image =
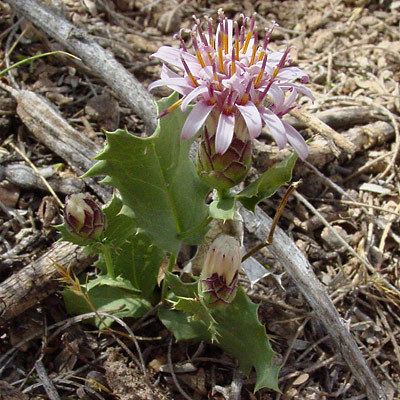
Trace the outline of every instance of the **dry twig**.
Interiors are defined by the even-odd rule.
[[[97,75],[101,77],[117,94],[120,98],[124,101],[142,118],[146,125],[149,132],[153,132],[156,126],[156,109],[155,104],[151,97],[145,90],[139,81],[132,75],[114,58],[112,54],[104,49],[94,41],[82,30],[77,28],[57,13],[43,4],[35,0],[6,0],[6,3],[10,4],[18,14],[23,16],[56,40],[64,46],[68,51],[77,56]]]

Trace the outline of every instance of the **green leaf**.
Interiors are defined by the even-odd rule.
[[[82,292],[88,294],[89,302],[82,296],[73,291],[69,288],[64,289],[63,293],[64,301],[69,314],[78,315],[94,311],[101,311],[106,312],[121,318],[126,317],[138,318],[144,315],[151,308],[151,304],[147,301],[138,296],[138,292],[129,282],[122,279],[113,280],[105,276],[101,276],[85,284],[82,285]],[[95,324],[98,328],[103,329],[110,326],[115,321],[111,318],[107,317],[97,317],[88,322]]]
[[[238,359],[241,370],[248,375],[252,367],[254,367],[257,375],[255,392],[265,387],[279,391],[278,384],[278,379],[279,367],[273,363],[274,352],[271,347],[263,325],[259,322],[257,314],[258,305],[252,303],[242,288],[239,288],[234,301],[224,308],[219,308],[213,309],[212,314],[217,323],[217,329],[219,334],[218,341],[218,345],[225,351]]]
[[[207,208],[205,204],[205,198],[209,190],[200,180],[195,171],[194,166],[188,156],[191,142],[182,140],[180,135],[186,116],[179,109],[161,118],[155,132],[151,137],[145,138],[136,137],[123,130],[107,133],[107,146],[97,157],[98,162],[89,170],[86,176],[106,175],[105,182],[117,188],[121,195],[123,203],[133,210],[138,226],[143,229],[156,246],[172,253],[177,253],[181,241],[178,236],[201,224],[207,216]],[[163,110],[172,104],[179,98],[174,94],[168,98],[161,100],[158,104],[159,110]],[[201,232],[183,239],[191,244],[199,243],[207,228],[206,226]]]
[[[106,275],[101,275],[86,283],[83,287],[89,292],[95,288],[99,286],[104,286],[118,288],[130,291],[137,294],[141,292],[131,284],[132,283],[122,277],[112,278]]]
[[[112,199],[103,209],[103,211],[106,217],[106,227],[103,234],[104,242],[110,244],[119,244],[121,243],[137,231],[137,226],[135,221],[133,212],[129,208],[125,206],[120,198],[114,195]]]
[[[234,219],[235,209],[235,197],[227,197],[226,198],[218,199],[214,200],[209,206],[210,216],[216,219],[227,220]]]
[[[144,233],[138,232],[132,239],[131,243],[132,247],[133,262],[132,269],[127,271],[126,267],[123,272],[124,276],[129,277],[135,285],[137,287],[141,290],[142,294],[145,298],[151,298],[154,290],[157,284],[157,279],[160,267],[164,256],[164,252],[154,245]]]
[[[174,295],[180,297],[186,297],[195,298],[198,294],[198,282],[197,280],[193,282],[189,283],[185,283],[177,276],[167,271],[165,278],[168,285],[171,289]]]
[[[116,277],[121,277],[129,281],[133,287],[141,292],[143,297],[149,300],[152,299],[155,286],[157,285],[157,278],[160,266],[164,255],[163,251],[153,245],[149,239],[143,233],[139,232],[129,237],[119,245],[114,242],[111,254]],[[102,271],[106,272],[106,268],[103,258],[96,264]]]
[[[236,195],[236,198],[248,209],[254,212],[256,205],[261,201],[271,196],[283,185],[291,180],[293,169],[298,157],[294,152],[293,154],[284,160],[274,165],[266,171],[257,179],[251,183],[241,192]]]
[[[264,326],[259,322],[257,314],[258,305],[252,303],[242,288],[239,288],[236,296],[232,303],[227,305],[209,309],[196,298],[174,298],[173,304],[174,310],[160,309],[159,316],[164,325],[172,332],[177,340],[205,340],[209,342],[215,342],[227,353],[238,359],[241,370],[248,375],[254,367],[257,376],[255,390],[259,390],[265,387],[279,391],[278,384],[279,367],[274,364],[273,358],[275,354],[270,345]]]
[[[184,340],[207,341],[211,341],[211,336],[206,326],[203,322],[198,321],[194,321],[190,316],[182,312],[177,311],[169,309],[165,307],[161,307],[158,312],[158,316],[161,321],[167,328],[167,329],[173,333],[177,341]]]
[[[163,257],[163,252],[153,244],[147,236],[137,228],[134,216],[129,207],[123,205],[122,200],[114,195],[112,200],[103,210],[107,219],[107,223],[104,235],[103,242],[111,246],[112,250],[111,255],[116,275],[128,280],[136,289],[141,291],[143,297],[147,299],[151,298],[156,285],[159,268]],[[104,261],[102,259],[97,265],[105,272]]]
[[[204,324],[209,334],[209,340],[213,343],[219,341],[219,337],[218,326],[211,313],[211,310],[204,305],[204,303],[197,298],[191,298],[177,297],[177,301],[173,301],[173,309],[178,311],[182,311],[187,314],[191,316],[191,321],[196,322],[200,322]]]

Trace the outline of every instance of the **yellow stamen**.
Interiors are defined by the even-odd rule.
[[[275,67],[275,68],[272,74],[272,78],[275,79],[277,76],[280,70],[280,69],[279,67]]]
[[[254,84],[255,89],[256,88],[260,85],[264,72],[263,68],[262,70],[261,68],[260,70]]]
[[[250,40],[252,36],[252,32],[251,31],[246,34],[245,42],[242,48],[242,53],[246,53]]]
[[[188,76],[192,82],[195,87],[198,87],[198,83],[197,81],[191,72],[188,72]]]
[[[258,58],[258,61],[262,61],[262,60],[266,53],[264,51],[260,51]]]
[[[221,73],[225,72],[224,71],[223,58],[222,47],[221,45],[218,49],[218,53],[219,67]]]
[[[233,62],[231,64],[231,76],[233,76],[236,72],[236,64],[237,63]]]
[[[238,60],[239,60],[239,49],[240,51],[239,44],[239,40],[236,40],[235,43],[235,59]]]
[[[210,51],[209,50],[205,51],[207,52],[207,54],[209,61],[210,65],[214,64],[213,63],[213,57]]]
[[[173,104],[164,110],[160,115],[161,116],[163,116],[175,110],[182,104],[183,100],[183,98],[181,98]]]
[[[201,53],[200,51],[196,51],[196,56],[199,62],[203,69],[204,67],[205,69],[206,65],[203,58]]]
[[[228,52],[228,36],[223,32],[222,38],[223,40],[223,46],[225,54],[229,53]]]
[[[252,49],[252,53],[250,62],[249,66],[254,64],[257,48],[256,44],[254,42]]]

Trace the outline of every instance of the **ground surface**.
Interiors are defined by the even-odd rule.
[[[318,211],[319,217],[296,197],[290,200],[280,223],[306,255],[356,339],[364,355],[391,399],[399,398],[400,362],[399,300],[372,278],[355,254],[367,259],[392,285],[400,287],[400,183],[399,156],[400,5],[398,1],[327,0],[297,1],[210,1],[78,0],[55,1],[61,12],[115,54],[119,61],[145,85],[158,77],[160,65],[148,57],[162,44],[174,44],[173,33],[180,27],[190,27],[192,15],[213,15],[220,6],[228,16],[258,12],[258,26],[269,26],[272,19],[280,24],[274,36],[276,46],[293,45],[293,61],[309,73],[316,101],[303,106],[312,113],[323,111],[328,113],[327,121],[340,133],[361,124],[371,128],[377,120],[387,121],[392,131],[377,145],[372,145],[380,132],[370,129],[371,141],[366,141],[352,157],[328,157],[317,149],[310,162],[318,167],[319,175],[304,163],[298,165],[295,178],[303,178],[299,191]],[[64,325],[57,335],[48,335],[45,328],[67,318],[61,298],[54,294],[40,305],[12,321],[1,333],[0,354],[8,352],[0,367],[0,399],[47,398],[41,380],[33,366],[40,360],[62,398],[146,399],[151,398],[184,398],[168,372],[168,355],[179,365],[177,377],[182,389],[194,399],[234,399],[229,393],[230,384],[243,384],[241,399],[362,399],[366,396],[336,352],[329,337],[289,278],[283,274],[281,287],[275,279],[265,279],[249,292],[260,305],[260,314],[283,365],[280,376],[281,395],[266,390],[252,395],[252,379],[247,380],[238,373],[234,361],[214,347],[170,343],[169,333],[151,316],[135,327],[154,388],[150,390],[136,364],[135,348],[130,341],[96,333],[92,328],[80,324]],[[58,238],[51,226],[61,219],[49,195],[30,174],[23,183],[4,178],[4,167],[11,165],[27,165],[9,144],[17,145],[49,179],[75,177],[68,166],[55,173],[48,167],[62,161],[44,146],[36,142],[16,116],[15,103],[7,93],[0,90],[0,222],[0,281],[4,280],[44,252]],[[119,103],[101,81],[82,70],[52,57],[22,68],[7,78],[8,83],[40,93],[57,106],[69,123],[100,144],[104,141],[101,129],[113,130],[125,126],[135,134],[143,131],[139,119],[123,104]],[[49,50],[50,40],[24,20],[19,27],[8,6],[0,1],[0,61],[14,63],[20,58]],[[266,135],[258,146],[254,174],[267,166],[264,143],[270,143]],[[58,192],[62,200],[68,191],[82,191],[82,182],[71,178],[70,186]],[[279,194],[263,204],[264,210],[272,216],[279,201]],[[269,263],[277,275],[283,268],[264,251],[259,258]],[[336,108],[355,107],[348,118],[335,120]],[[321,221],[321,214],[345,241],[339,241]],[[35,332],[39,339],[27,341],[18,351],[13,348]],[[362,112],[364,116],[358,119],[353,115]],[[167,94],[163,89],[156,96]],[[351,254],[346,244],[356,252]],[[247,245],[254,243],[249,236]]]

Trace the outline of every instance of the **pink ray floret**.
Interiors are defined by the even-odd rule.
[[[182,95],[179,101],[162,112],[160,117],[179,107],[185,112],[190,104],[194,104],[182,129],[182,138],[187,139],[192,138],[203,126],[212,113],[217,122],[215,144],[217,153],[223,154],[230,146],[240,120],[244,121],[249,137],[254,138],[259,136],[264,125],[280,149],[289,143],[303,160],[308,156],[308,148],[303,138],[297,130],[280,118],[296,106],[296,100],[300,94],[313,99],[312,93],[304,84],[308,82],[308,75],[299,68],[290,66],[289,48],[282,52],[269,50],[268,46],[274,26],[266,32],[263,41],[259,40],[255,24],[255,14],[251,18],[243,17],[241,28],[237,22],[227,19],[220,10],[215,35],[212,19],[208,19],[204,25],[197,18],[190,36],[192,45],[190,50],[180,34],[176,35],[181,44],[179,49],[163,45],[153,56],[164,62],[160,79],[150,85],[149,90],[162,86],[167,86]],[[165,63],[180,71],[181,75],[171,70]]]

